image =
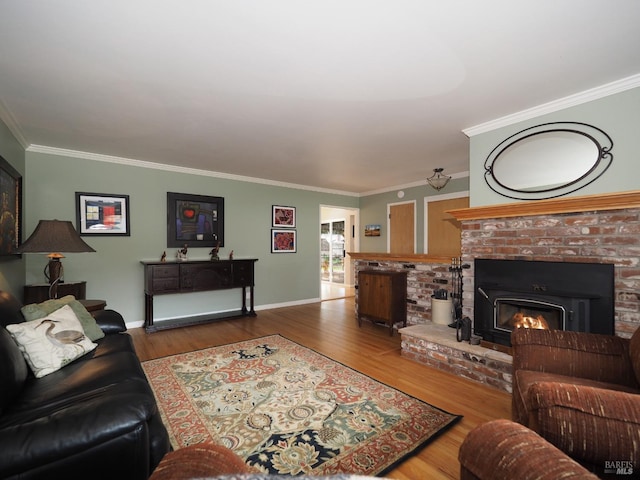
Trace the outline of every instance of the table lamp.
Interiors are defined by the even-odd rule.
[[[95,250],[83,241],[75,229],[70,221],[48,220],[40,220],[34,231],[28,239],[17,249],[17,253],[46,253],[49,258],[49,263],[45,266],[44,273],[50,285],[49,290],[49,299],[57,298],[57,287],[63,276],[63,268],[61,260],[64,256],[61,252],[69,253],[90,252],[95,252]]]

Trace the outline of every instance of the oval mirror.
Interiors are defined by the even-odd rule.
[[[603,131],[590,125],[572,122],[556,122],[536,126],[521,131],[501,142],[491,153],[485,163],[485,179],[490,187],[499,194],[510,198],[526,200],[552,198],[570,193],[584,187],[595,180],[609,167],[613,157],[610,151],[613,145],[611,138]]]

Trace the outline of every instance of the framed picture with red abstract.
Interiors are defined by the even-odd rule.
[[[296,253],[297,245],[296,231],[289,229],[271,229],[271,253]]]
[[[113,236],[130,236],[129,211],[129,195],[120,195],[96,193],[76,192],[76,220],[78,233],[82,236],[90,235]]]
[[[217,246],[224,247],[224,197],[167,192],[167,247],[208,247]]]
[[[272,205],[272,227],[279,228],[296,228],[296,207],[290,207],[286,206]]]

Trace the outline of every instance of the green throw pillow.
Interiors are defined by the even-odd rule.
[[[61,298],[48,300],[39,304],[31,304],[22,307],[21,311],[26,321],[36,320],[45,317],[66,305],[72,309],[82,326],[85,334],[92,342],[102,338],[106,335],[102,331],[93,317],[79,301],[77,301],[73,295],[68,295]]]

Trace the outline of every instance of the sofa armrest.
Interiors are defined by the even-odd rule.
[[[519,328],[513,330],[511,338],[513,353],[513,371],[523,369],[558,374],[623,385],[634,388],[640,388],[634,373],[629,352],[629,340],[617,336],[558,330],[546,330]]]
[[[493,479],[543,480],[570,479],[594,479],[598,478],[568,456],[531,430],[517,423],[503,419],[485,423],[473,429],[464,440],[460,448],[458,457],[461,465],[460,480]]]
[[[34,478],[32,472],[66,471],[66,475],[49,475],[49,478],[67,478],[92,477],[91,472],[77,471],[72,475],[69,470],[77,470],[79,465],[92,463],[83,457],[91,458],[95,456],[110,459],[103,465],[98,465],[102,472],[94,478],[105,478],[113,470],[119,470],[119,475],[110,478],[142,478],[142,474],[149,476],[149,463],[144,457],[149,455],[149,443],[148,423],[150,414],[156,407],[149,395],[110,393],[108,388],[87,395],[83,401],[71,402],[67,405],[38,418],[33,418],[0,428],[0,478]],[[142,468],[143,472],[137,476],[133,471]],[[142,461],[133,461],[142,457]]]
[[[605,462],[618,461],[630,461],[636,468],[640,468],[640,395],[636,394],[587,386],[552,382],[540,382],[532,385],[529,390],[530,412],[530,426],[544,438],[578,461],[588,463],[600,468],[605,468]]]
[[[105,334],[120,333],[128,331],[127,330],[123,317],[116,311],[107,309],[95,312],[95,319],[98,325]]]

